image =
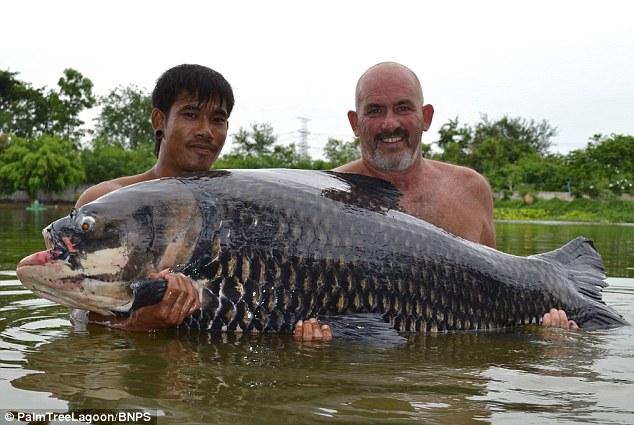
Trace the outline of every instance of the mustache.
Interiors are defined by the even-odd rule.
[[[403,138],[407,140],[409,136],[409,135],[408,131],[400,127],[391,131],[384,131],[380,133],[375,136],[374,141],[378,144],[381,140],[394,137]]]
[[[219,150],[219,148],[212,138],[197,138],[199,139],[194,139],[189,141],[187,144],[188,147],[201,147],[206,148],[214,152]]]

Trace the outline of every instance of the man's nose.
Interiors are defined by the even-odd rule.
[[[201,119],[199,122],[199,125],[196,131],[196,136],[200,138],[206,138],[213,139],[214,137],[212,127],[209,122],[205,119]]]
[[[391,131],[399,127],[400,125],[398,121],[397,117],[392,111],[388,111],[385,116],[381,124],[381,129],[384,131]]]

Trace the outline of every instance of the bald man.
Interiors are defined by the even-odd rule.
[[[434,112],[433,105],[424,103],[422,87],[418,78],[412,70],[398,63],[384,62],[370,67],[360,78],[356,87],[355,111],[348,111],[348,118],[353,131],[360,141],[362,158],[339,167],[335,171],[360,174],[380,178],[390,182],[402,192],[401,206],[409,213],[465,239],[495,248],[496,240],[493,219],[493,200],[490,186],[484,177],[472,169],[424,158],[421,151],[422,134],[430,128]],[[542,320],[543,325],[568,328],[577,328],[576,322],[568,320],[565,311],[553,309]]]

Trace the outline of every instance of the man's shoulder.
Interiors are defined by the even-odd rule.
[[[332,171],[347,173],[368,174],[367,170],[361,159],[358,159],[337,167]]]
[[[440,161],[428,159],[427,161],[433,171],[451,180],[458,179],[465,183],[470,183],[480,185],[486,185],[488,188],[488,182],[484,176],[472,168]]]
[[[430,159],[425,159],[425,161],[432,166],[432,167],[445,173],[460,174],[469,176],[473,176],[480,175],[479,173],[471,168],[446,162]]]
[[[148,180],[145,173],[141,174],[129,176],[125,176],[102,182],[90,187],[83,192],[77,201],[75,206],[78,207],[93,201],[102,196],[123,187],[147,180]]]

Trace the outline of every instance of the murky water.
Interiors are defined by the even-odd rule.
[[[13,208],[0,208],[0,271],[0,305],[0,410],[27,411],[35,409],[67,411],[89,409],[145,409],[160,419],[159,423],[263,424],[342,423],[364,424],[395,423],[467,424],[474,423],[558,423],[634,424],[634,327],[597,331],[572,332],[534,327],[494,333],[465,333],[414,338],[404,347],[386,348],[358,345],[336,340],[329,344],[298,344],[288,336],[276,335],[233,337],[165,332],[154,334],[125,333],[92,326],[87,329],[74,328],[68,320],[67,309],[36,297],[19,285],[12,270],[20,257],[43,247],[39,230],[54,218],[67,212],[65,208],[34,216]],[[605,300],[634,324],[634,227],[498,224],[498,243],[503,251],[525,255],[551,249],[580,234],[593,238],[606,260],[611,285],[604,293]]]

